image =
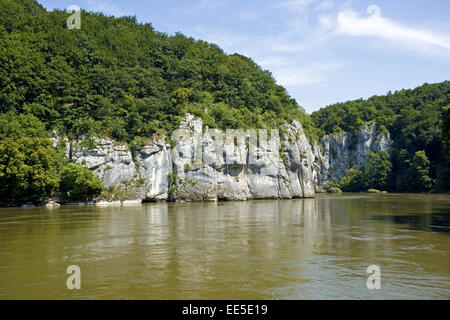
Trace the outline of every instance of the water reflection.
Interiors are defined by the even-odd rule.
[[[450,212],[441,212],[443,213],[425,214],[418,213],[406,215],[378,216],[371,217],[375,220],[385,221],[389,221],[398,224],[405,225],[410,228],[418,230],[430,231],[439,232],[450,233]]]
[[[92,207],[64,207],[53,212],[40,209],[0,209],[0,298],[28,298],[189,299],[264,299],[268,298],[295,299],[322,298],[449,298],[449,240],[448,231],[450,196],[368,195],[350,195],[340,196],[325,195],[312,199],[206,203],[154,203],[133,207],[96,208]],[[70,263],[80,265],[82,272],[82,291],[68,291],[65,286],[66,276],[65,269]],[[378,263],[382,272],[382,290],[372,291],[366,288],[366,267]]]

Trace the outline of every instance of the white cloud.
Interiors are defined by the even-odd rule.
[[[311,4],[317,0],[289,0],[276,5],[274,5],[270,8],[285,8],[291,11],[297,11],[302,12]]]
[[[321,2],[319,8],[323,10],[327,10],[332,8],[334,7],[334,3],[328,0]]]
[[[246,10],[239,13],[238,14],[239,19],[244,22],[249,21],[253,21],[261,18],[265,16],[272,15],[274,9],[280,9],[286,12],[283,18],[283,22],[291,31],[295,31],[299,32],[305,29],[308,23],[308,6],[318,0],[288,0],[277,4],[264,7],[254,8],[251,10]]]
[[[263,66],[268,68],[273,74],[278,83],[287,87],[296,87],[317,84],[328,80],[329,72],[342,67],[342,64],[338,62],[310,63],[303,65],[299,65],[298,62],[290,62],[289,60],[285,63],[282,62],[267,64],[263,61],[260,62]]]
[[[272,56],[266,56],[256,60],[264,69],[270,70],[278,83],[284,86],[292,88],[302,86],[317,84],[328,80],[329,76],[332,71],[343,67],[343,63],[338,61],[324,61],[318,62],[317,60],[313,62],[313,61],[306,59],[297,59],[296,57],[290,56],[270,55]]]
[[[269,12],[265,9],[267,8],[259,8],[261,9],[246,10],[239,12],[237,15],[239,19],[240,20],[244,22],[257,20]]]
[[[441,34],[434,32],[404,26],[387,18],[382,17],[380,13],[380,8],[376,6],[368,6],[367,11],[370,15],[367,17],[362,17],[356,12],[350,9],[339,12],[337,16],[337,24],[336,33],[345,34],[353,36],[357,36],[378,37],[396,43],[408,46],[417,50],[433,47],[446,50],[450,50],[450,38],[446,35]]]
[[[124,10],[117,5],[109,2],[108,1],[88,0],[87,3],[87,10],[97,12],[101,12],[105,14],[116,16],[116,17],[132,15],[129,11]]]
[[[199,4],[198,5],[199,8],[216,8],[220,7],[224,5],[224,1],[222,0],[201,0]]]
[[[259,16],[259,15],[252,11],[243,11],[239,13],[238,12],[238,16],[239,20],[244,21],[251,21],[256,20]]]
[[[290,16],[286,16],[283,22],[292,32],[304,32],[308,28],[309,20],[309,15],[308,8],[312,3],[318,0],[288,0],[272,6],[268,8],[269,12],[274,9],[283,9],[287,10],[290,14]]]
[[[211,41],[216,43],[229,53],[237,52],[250,57],[264,68],[271,71],[277,82],[292,92],[302,87],[323,84],[332,79],[334,73],[345,65],[341,58],[334,55],[332,50],[327,50],[328,44],[339,45],[340,40],[337,35],[372,37],[384,40],[383,45],[388,41],[392,42],[397,50],[399,43],[403,49],[409,43],[416,52],[418,47],[432,46],[445,50],[450,50],[450,43],[447,37],[436,33],[406,26],[381,16],[378,6],[369,6],[367,15],[361,15],[345,5],[338,10],[325,1],[317,2],[317,6],[313,8],[308,6],[317,0],[283,1],[276,6],[259,8],[252,11],[243,12],[238,16],[242,20],[262,20],[276,8],[286,11],[281,21],[284,25],[284,30],[280,33],[265,34],[257,36],[230,32],[227,28],[219,30],[213,30],[209,28],[197,29],[194,33],[199,38]],[[315,19],[307,20],[309,14],[314,14]],[[360,42],[354,45],[360,46]]]
[[[332,16],[327,14],[327,15],[322,14],[318,16],[318,20],[321,26],[322,26],[327,29],[333,26],[335,22]]]
[[[270,70],[278,83],[291,89],[302,86],[316,84],[325,81],[329,78],[329,73],[343,66],[341,62],[329,59],[325,56],[320,56],[308,57],[310,49],[318,45],[315,41],[321,42],[320,35],[314,35],[302,42],[301,40],[293,38],[292,34],[288,33],[282,36],[274,36],[260,37],[231,34],[224,30],[213,30],[202,28],[196,28],[195,35],[199,38],[216,43],[228,53],[232,53],[236,52],[250,57],[264,69]]]

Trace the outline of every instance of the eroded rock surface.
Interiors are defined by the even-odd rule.
[[[244,132],[243,140],[235,142],[226,141],[226,133],[218,130],[203,127],[202,120],[191,115],[187,115],[181,124],[179,136],[171,137],[175,144],[172,149],[164,139],[155,139],[150,143],[132,152],[128,146],[109,139],[93,139],[95,147],[82,143],[87,137],[83,136],[76,140],[68,142],[68,153],[73,161],[90,169],[101,179],[106,187],[112,190],[120,190],[121,200],[132,199],[141,199],[147,201],[179,200],[190,201],[242,200],[253,199],[314,197],[316,188],[335,178],[339,178],[351,166],[364,164],[369,151],[390,150],[391,141],[389,134],[377,134],[375,125],[364,126],[355,137],[349,133],[339,133],[324,137],[320,143],[310,141],[305,134],[300,123],[294,121],[289,125],[285,125],[283,137],[273,135],[267,144],[261,144],[261,137],[257,142],[249,139],[251,131]]]

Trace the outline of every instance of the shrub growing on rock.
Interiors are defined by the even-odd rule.
[[[62,199],[74,201],[86,201],[91,200],[98,196],[103,191],[104,187],[100,180],[94,176],[94,174],[88,169],[74,163],[69,163],[64,166],[61,172],[60,189]]]

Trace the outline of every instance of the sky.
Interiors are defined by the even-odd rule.
[[[309,113],[333,103],[368,97],[406,88],[413,88],[423,84],[450,80],[450,1],[446,0],[291,0],[128,0],[37,0],[49,10],[67,8],[71,5],[76,5],[88,11],[94,11],[116,16],[134,15],[140,23],[150,22],[157,31],[169,34],[180,32],[187,36],[218,44],[227,54],[237,53],[250,57],[264,69],[271,71],[278,84],[283,85],[291,96]]]

